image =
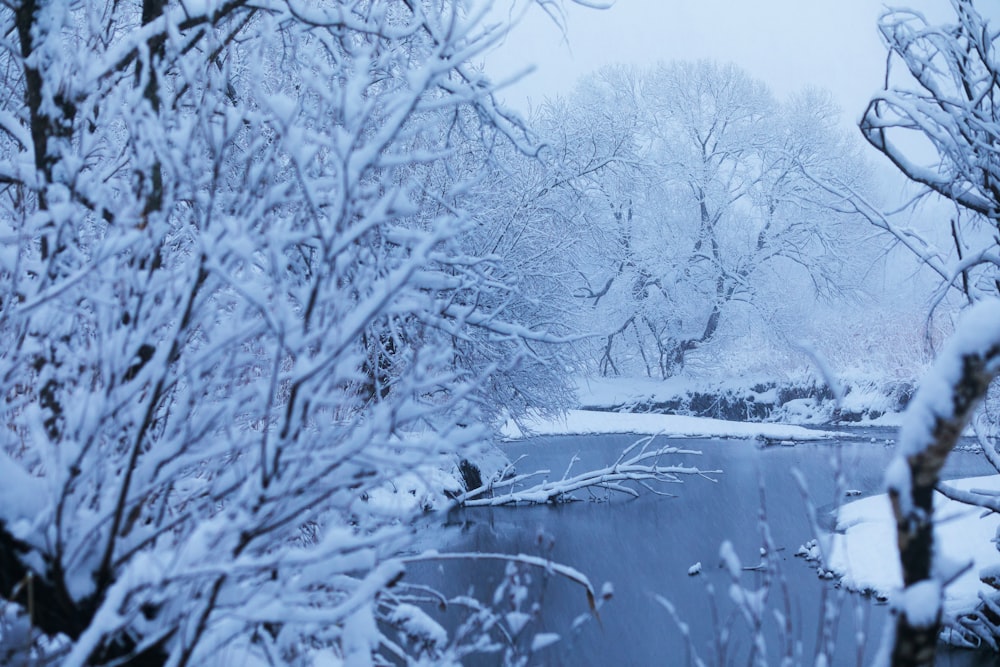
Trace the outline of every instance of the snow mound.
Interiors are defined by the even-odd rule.
[[[828,567],[840,575],[843,585],[853,590],[874,592],[882,596],[889,596],[903,585],[895,540],[896,530],[888,497],[883,494],[848,503],[840,509],[837,529],[843,533],[834,535]],[[944,611],[950,615],[971,611],[979,601],[979,592],[986,593],[993,590],[979,580],[980,570],[1000,565],[1000,553],[993,541],[1000,523],[1000,516],[995,514],[980,518],[982,511],[950,500],[935,493],[936,539],[945,561],[973,564],[944,590]],[[991,475],[948,482],[953,486],[965,490],[1000,490],[1000,476]]]

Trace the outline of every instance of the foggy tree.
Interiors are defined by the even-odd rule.
[[[955,23],[931,25],[922,14],[904,9],[885,12],[878,25],[889,54],[886,88],[871,99],[859,126],[866,139],[927,193],[934,193],[954,202],[954,216],[939,223],[952,242],[952,254],[944,254],[914,230],[905,228],[858,197],[855,205],[877,226],[892,234],[943,279],[937,303],[950,292],[958,292],[968,304],[983,301],[1000,293],[998,225],[1000,221],[1000,125],[997,102],[1000,92],[1000,62],[996,50],[998,34],[969,0],[952,0]],[[960,350],[962,355],[944,366],[951,399],[929,404],[929,414],[910,428],[913,442],[891,472],[889,481],[897,516],[902,570],[907,591],[921,589],[935,593],[925,597],[937,607],[912,613],[905,605],[897,615],[893,665],[932,664],[941,624],[941,573],[932,557],[935,551],[933,523],[926,511],[933,487],[951,498],[995,512],[999,510],[993,497],[960,491],[939,481],[938,468],[997,371],[995,326],[996,308],[985,304],[977,307],[975,322],[957,345],[979,342],[979,349]],[[996,594],[985,596],[976,611],[955,620],[955,628],[966,641],[996,649],[1000,631]],[[993,440],[979,435],[987,459],[1000,472],[1000,459]],[[925,162],[918,157],[926,146],[933,147],[933,159]],[[980,579],[996,587],[995,573],[981,572]],[[906,479],[913,479],[913,492],[905,490]],[[984,420],[972,420],[983,435]],[[951,347],[941,355],[955,355]],[[927,516],[915,521],[921,511]]]
[[[593,319],[604,333],[597,356],[603,373],[621,373],[633,358],[649,375],[669,376],[681,371],[690,353],[714,341],[728,316],[766,309],[764,296],[800,283],[802,292],[829,296],[850,283],[841,279],[851,264],[849,216],[834,209],[836,198],[805,175],[805,169],[848,178],[862,190],[867,169],[837,125],[837,110],[826,93],[807,90],[779,104],[764,85],[734,65],[699,61],[662,64],[648,69],[610,68],[582,81],[571,98],[548,112],[568,123],[574,134],[557,135],[554,145],[581,146],[607,157],[613,154],[605,136],[625,136],[613,145],[628,148],[611,166],[589,175],[584,189],[593,212],[587,225],[603,228],[605,236],[580,268],[583,284],[577,294],[591,306]]]
[[[743,227],[750,224],[751,209],[738,210],[768,166],[754,154],[768,143],[768,122],[777,116],[777,105],[764,85],[733,65],[721,65],[707,61],[675,63],[655,69],[651,76],[651,157],[673,184],[679,224],[669,225],[672,243],[689,247],[684,256],[674,252],[675,262],[669,283],[685,285],[685,293],[669,298],[677,317],[666,372],[683,367],[686,354],[711,340],[717,331],[723,310],[734,300],[746,298],[748,272],[755,266],[753,260],[743,261],[733,256],[735,248],[729,247],[726,226]],[[650,284],[663,290],[668,282],[657,275]],[[760,242],[754,249],[761,250],[769,220],[764,219]]]
[[[484,3],[425,0],[371,3],[220,0],[116,2],[16,0],[0,7],[0,227],[0,380],[6,434],[0,445],[0,596],[7,601],[1,649],[63,664],[210,665],[219,651],[239,650],[282,662],[308,661],[307,650],[327,651],[350,664],[370,664],[379,653],[404,661],[406,652],[444,662],[485,645],[474,631],[457,643],[400,643],[386,633],[414,619],[398,554],[412,509],[376,504],[371,494],[401,475],[421,473],[486,438],[489,420],[525,404],[512,394],[494,398],[494,385],[511,385],[558,402],[559,353],[550,346],[562,333],[521,290],[524,281],[475,241],[471,193],[490,169],[495,146],[526,146],[523,130],[494,104],[492,85],[469,62],[502,37],[504,27],[487,24]]]
[[[540,217],[556,227],[559,234],[575,239],[574,253],[561,256],[568,264],[570,292],[575,299],[567,308],[578,330],[587,331],[593,329],[593,320],[585,307],[582,313],[580,305],[617,304],[614,293],[620,286],[631,282],[631,276],[639,269],[630,250],[633,231],[632,208],[637,186],[644,177],[637,139],[639,116],[637,84],[632,71],[624,67],[607,67],[586,80],[594,85],[579,86],[572,96],[547,101],[532,125],[545,142],[541,152],[539,183],[524,190],[527,200],[539,208]],[[636,321],[634,315],[615,312],[608,321],[626,321],[626,328]],[[613,363],[606,359],[601,362],[602,373]]]

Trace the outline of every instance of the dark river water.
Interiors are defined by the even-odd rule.
[[[778,664],[788,651],[796,664],[812,664],[819,645],[824,609],[837,609],[835,665],[870,664],[888,617],[888,606],[856,594],[846,594],[818,576],[814,567],[795,555],[800,546],[816,535],[792,470],[799,470],[806,480],[810,498],[828,529],[832,510],[839,501],[835,470],[842,470],[844,488],[870,495],[881,492],[883,470],[892,453],[893,430],[856,431],[854,440],[762,448],[745,440],[671,439],[668,444],[702,451],[700,456],[677,457],[677,461],[704,469],[723,469],[714,482],[696,476],[660,489],[675,494],[671,498],[644,491],[639,498],[515,508],[473,508],[452,512],[435,540],[441,551],[525,554],[547,557],[585,573],[599,591],[604,581],[613,584],[614,596],[601,607],[598,618],[589,613],[584,590],[561,577],[530,569],[531,595],[540,605],[520,639],[524,649],[535,632],[559,633],[560,642],[528,655],[528,665],[695,665],[691,650],[708,665],[747,665],[752,635],[743,619],[733,613],[728,570],[720,568],[720,546],[727,540],[745,567],[758,566],[763,541],[760,518],[763,507],[778,570],[771,579],[764,625],[768,664]],[[512,459],[525,453],[519,472],[548,467],[560,475],[573,455],[580,457],[573,470],[610,464],[636,436],[541,437],[503,446]],[[412,569],[410,575],[442,589],[448,595],[470,593],[488,601],[506,574],[503,563],[458,561]],[[945,476],[951,478],[992,472],[979,452],[957,451],[952,455]],[[960,666],[995,664],[994,657],[967,651],[941,651],[938,665]],[[753,569],[742,572],[741,583],[745,589],[757,589],[768,575]],[[659,599],[667,599],[676,607],[678,619],[689,628],[690,643]],[[498,656],[467,660],[470,665],[497,665]],[[465,617],[456,610],[445,615],[453,629]],[[689,569],[700,561],[701,575],[689,576]],[[782,623],[775,620],[774,609],[783,614]],[[530,611],[530,599],[520,609]]]

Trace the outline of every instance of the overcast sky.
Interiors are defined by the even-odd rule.
[[[506,77],[533,64],[538,69],[507,90],[506,102],[522,110],[542,102],[545,97],[568,92],[579,77],[609,63],[647,64],[661,60],[709,58],[734,62],[765,83],[780,97],[810,84],[829,89],[839,102],[848,121],[855,122],[884,76],[885,52],[876,29],[877,18],[886,4],[879,0],[618,0],[610,10],[591,10],[565,2],[567,31],[565,36],[540,9],[534,8],[486,63],[494,79]],[[924,11],[930,20],[948,20],[953,14],[948,0],[904,0],[892,6],[906,5]],[[979,0],[977,7],[1000,27],[1000,1]],[[497,12],[515,0],[496,0]]]
[[[494,81],[533,66],[537,68],[506,90],[505,101],[523,112],[553,96],[569,92],[580,77],[610,63],[650,64],[659,61],[706,58],[735,62],[753,76],[764,81],[779,98],[810,85],[829,89],[841,107],[845,125],[854,125],[884,78],[886,52],[876,28],[878,18],[888,4],[883,0],[617,0],[611,10],[588,10],[565,1],[565,35],[535,6],[485,64]],[[903,201],[914,193],[900,174],[869,147],[867,154],[880,169],[883,195]],[[933,22],[952,22],[954,15],[949,0],[902,0],[888,3],[892,7],[907,6],[922,12]],[[914,215],[913,225],[934,229],[939,221],[938,209],[926,207]],[[978,0],[976,7],[1000,29],[1000,0]],[[503,11],[513,3],[523,7],[524,0],[495,0],[494,11]],[[915,279],[908,282],[915,294],[926,294],[926,288]],[[859,132],[854,132],[860,145],[866,145]],[[917,157],[923,152],[910,147]]]

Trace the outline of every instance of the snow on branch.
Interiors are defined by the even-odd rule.
[[[887,472],[887,485],[897,526],[897,538],[905,588],[898,614],[893,657],[893,665],[931,664],[941,620],[941,585],[929,585],[938,578],[933,562],[934,544],[932,497],[944,464],[1000,367],[1000,301],[991,300],[977,303],[965,313],[955,334],[943,350],[922,383],[908,410],[901,428],[897,453]]]
[[[890,53],[890,63],[899,62],[906,68],[907,85],[888,86],[873,97],[860,122],[861,132],[873,146],[888,157],[905,175],[967,208],[994,220],[1000,219],[1000,114],[995,100],[1000,92],[1000,66],[994,46],[998,36],[968,0],[953,0],[957,21],[952,25],[930,25],[920,13],[903,10],[889,10],[883,15],[879,27]],[[931,143],[938,155],[933,166],[919,164],[899,140],[905,133],[916,133]]]
[[[3,4],[0,22],[14,58],[0,74],[0,296],[0,414],[0,603],[30,616],[35,639],[16,649],[27,660],[86,664],[211,665],[220,649],[250,660],[264,653],[333,651],[349,664],[380,663],[392,652],[387,624],[422,625],[414,611],[382,600],[396,577],[404,525],[418,509],[381,505],[372,498],[383,485],[450,461],[481,441],[499,413],[516,417],[530,406],[553,410],[568,402],[568,326],[551,309],[549,284],[534,279],[552,247],[538,245],[533,265],[485,242],[492,213],[478,197],[509,153],[530,164],[529,130],[502,109],[476,60],[511,27],[480,1],[223,0],[51,3],[32,1]],[[62,656],[48,656],[53,637],[59,637]],[[418,646],[398,662],[423,659]]]
[[[402,563],[409,564],[430,561],[436,561],[459,560],[463,561],[486,560],[518,563],[540,568],[546,571],[555,573],[584,588],[587,595],[589,606],[596,614],[596,593],[588,577],[574,568],[541,557],[524,554],[513,555],[509,554],[478,552],[460,553],[439,553],[435,551],[427,551],[415,556],[407,557],[400,559]]]
[[[612,465],[570,476],[569,468],[561,479],[554,481],[548,480],[519,489],[528,479],[549,474],[546,470],[515,476],[472,489],[458,498],[458,503],[468,507],[526,504],[540,504],[572,500],[572,493],[584,489],[620,493],[634,497],[639,496],[635,484],[655,493],[663,493],[652,485],[667,483],[681,483],[683,475],[692,475],[715,481],[710,475],[720,474],[722,470],[706,470],[684,465],[664,465],[659,462],[662,457],[677,455],[701,455],[700,451],[668,447],[650,449],[653,437],[640,439],[624,450]]]

